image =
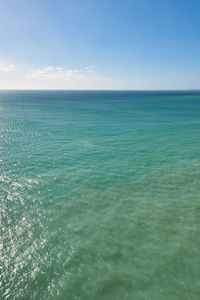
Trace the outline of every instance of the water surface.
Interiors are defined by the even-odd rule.
[[[200,291],[199,277],[200,267],[200,141],[200,92],[152,92],[20,91],[0,91],[0,192],[1,208],[0,289],[1,299],[13,299],[122,300],[170,300],[199,299]]]

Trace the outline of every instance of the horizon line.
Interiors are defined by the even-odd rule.
[[[1,89],[0,87],[0,91],[92,91],[120,91],[141,92],[148,92],[152,91],[156,92],[156,91],[160,92],[175,91],[200,91],[200,88],[196,89],[11,89]]]

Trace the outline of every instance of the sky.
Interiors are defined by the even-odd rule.
[[[149,90],[200,89],[200,1],[190,0],[73,0],[0,0],[0,89],[94,89]]]

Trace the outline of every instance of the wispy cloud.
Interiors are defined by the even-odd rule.
[[[11,71],[15,69],[15,66],[12,64],[0,64],[0,72],[7,72]]]
[[[8,72],[15,69],[15,66],[10,64],[0,64],[0,89],[52,89],[79,89],[84,90],[93,89],[114,89],[113,85],[114,83],[112,79],[98,74],[94,65],[86,66],[79,68],[68,69],[62,66],[53,66],[51,65],[40,68],[35,68],[31,69],[27,66],[26,70],[23,66],[18,65],[15,72]]]
[[[39,79],[44,80],[46,79],[51,80],[69,81],[92,80],[109,80],[109,78],[103,78],[97,75],[94,70],[95,66],[87,66],[82,69],[65,69],[62,67],[57,67],[49,66],[39,69],[35,69],[29,70],[28,74],[27,74],[29,78]]]

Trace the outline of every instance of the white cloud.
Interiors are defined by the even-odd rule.
[[[40,69],[35,69],[29,70],[28,74],[27,74],[29,78],[32,78],[41,80],[68,81],[66,82],[73,81],[85,81],[104,80],[108,81],[109,79],[110,78],[99,77],[94,71],[95,66],[87,66],[82,69],[65,69],[62,67],[57,67],[50,66]]]
[[[114,83],[112,79],[103,76],[99,76],[96,71],[95,66],[87,66],[77,69],[68,69],[61,66],[54,66],[50,65],[42,68],[24,69],[24,66],[18,67],[15,72],[8,72],[9,76],[5,76],[6,72],[15,68],[14,65],[10,65],[0,64],[0,89],[52,89],[61,89],[65,90],[70,89],[74,90],[79,89],[79,90],[100,89],[114,89]]]
[[[15,69],[15,66],[12,64],[0,64],[0,72],[7,72],[11,71]]]
[[[95,68],[97,66],[93,65],[90,65],[92,66],[85,66],[84,69],[90,70]]]

